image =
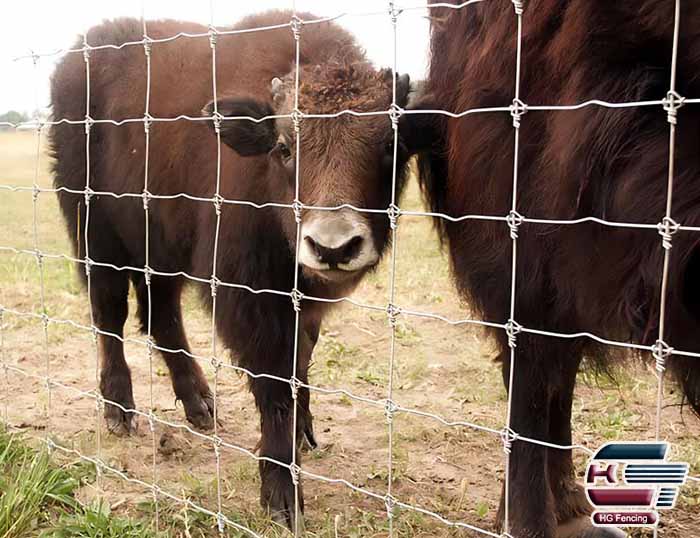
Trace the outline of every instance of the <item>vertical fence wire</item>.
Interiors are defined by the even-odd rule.
[[[144,264],[144,282],[146,286],[147,300],[147,355],[149,371],[149,414],[148,423],[151,436],[151,454],[153,487],[151,489],[152,498],[154,506],[154,522],[155,532],[159,533],[160,523],[160,515],[158,493],[157,446],[155,423],[154,379],[152,321],[152,290],[151,286],[152,270],[150,263],[150,202],[149,179],[151,128],[152,124],[150,112],[151,83],[152,79],[151,64],[152,43],[148,33],[145,11],[145,0],[142,0],[141,16],[146,74],[146,83],[143,124],[145,141],[144,156],[144,178],[142,195],[144,214],[145,257]]]
[[[91,159],[90,152],[91,130],[94,124],[90,111],[91,103],[90,72],[91,62],[90,64],[91,49],[88,42],[88,32],[83,35],[83,57],[85,65],[86,85],[85,130],[85,183],[84,200],[85,208],[84,231],[83,237],[85,253],[84,267],[86,275],[87,292],[94,357],[95,373],[95,413],[96,461],[102,462],[102,413],[104,405],[104,400],[100,390],[100,361],[97,342],[98,334],[93,308],[91,271],[92,263],[89,252],[89,231],[91,203],[93,192],[91,188]],[[102,465],[95,465],[96,479],[95,483],[98,499],[102,499]]]
[[[521,74],[524,1],[511,0],[516,14],[517,28],[515,94],[510,110],[514,129],[514,154],[511,210],[505,220],[509,228],[512,247],[509,320],[505,326],[510,352],[506,426],[501,432],[505,453],[504,504],[503,538],[510,537],[510,480],[511,448],[518,435],[511,427],[512,417],[517,335],[524,329],[516,322],[516,301],[518,234],[519,227],[526,219],[518,213],[518,180],[521,118],[529,109],[521,100]],[[402,11],[392,0],[388,2],[393,34],[392,99],[388,114],[393,130],[393,153],[391,203],[386,212],[389,219],[391,244],[389,299],[386,309],[391,330],[387,397],[384,401],[388,430],[388,474],[387,493],[383,497],[387,513],[389,536],[394,537],[395,508],[406,505],[397,501],[392,494],[394,468],[394,414],[399,408],[393,400],[397,319],[402,310],[395,304],[399,208],[397,204],[398,121],[402,111],[397,102],[397,49],[398,17]],[[295,131],[295,198],[291,207],[296,223],[296,239],[294,259],[294,286],[290,294],[294,311],[294,332],[292,366],[289,382],[292,395],[292,449],[289,468],[294,489],[294,536],[298,538],[302,529],[300,467],[297,453],[298,391],[302,384],[297,375],[302,302],[304,297],[299,288],[299,251],[301,243],[301,216],[305,207],[300,199],[301,126],[304,115],[299,108],[300,74],[300,36],[305,22],[297,16],[296,1],[292,0],[292,18],[289,25],[294,39],[294,107],[290,116]],[[221,192],[221,128],[223,117],[218,111],[217,94],[217,39],[222,34],[214,27],[214,6],[211,0],[209,34],[212,64],[213,121],[217,144],[216,185],[213,203],[216,219],[210,287],[212,302],[211,327],[211,361],[214,371],[213,395],[214,435],[207,438],[212,442],[216,458],[216,480],[217,512],[205,511],[210,517],[215,517],[219,533],[224,535],[226,524],[255,535],[250,529],[233,523],[223,515],[222,495],[221,447],[228,446],[219,436],[219,377],[222,364],[217,355],[217,290],[222,283],[217,276],[217,268],[223,199]],[[659,337],[651,351],[656,361],[658,384],[656,412],[656,440],[660,439],[665,363],[674,352],[664,340],[666,325],[666,307],[672,235],[680,228],[672,219],[673,184],[675,173],[675,151],[677,112],[685,100],[676,92],[676,81],[680,27],[680,0],[675,0],[675,13],[670,88],[663,102],[669,121],[669,161],[665,218],[658,225],[664,250],[659,317]],[[149,368],[150,394],[149,426],[151,431],[153,484],[150,485],[155,506],[155,530],[159,530],[159,494],[169,498],[168,493],[158,487],[155,423],[163,421],[155,416],[152,322],[151,281],[154,272],[150,265],[150,201],[155,197],[149,191],[150,129],[154,119],[150,113],[151,73],[151,48],[154,41],[148,35],[142,0],[143,43],[146,65],[145,113],[142,119],[145,136],[144,176],[142,197],[145,223],[145,262],[143,270],[148,297],[147,346]],[[99,262],[91,260],[89,252],[89,231],[91,207],[95,193],[91,187],[90,140],[95,121],[91,116],[90,84],[91,52],[87,32],[83,37],[83,55],[86,73],[85,150],[84,230],[85,268],[95,363],[95,383],[96,486],[99,496],[103,494],[101,474],[103,468],[109,468],[102,460],[102,417],[105,401],[99,391],[100,369],[98,334],[103,334],[96,325],[92,304],[91,271]],[[52,386],[48,328],[49,322],[45,301],[43,254],[39,247],[38,214],[40,155],[43,123],[37,113],[34,120],[37,142],[33,187],[33,239],[40,280],[41,319],[44,331],[45,375],[47,396],[46,417],[46,444],[51,450],[51,408]],[[3,314],[8,311],[0,306],[0,368],[4,374],[3,410],[5,423],[9,425],[9,364],[5,348]],[[39,56],[31,52],[36,77]],[[531,439],[519,439],[523,442],[539,442]]]
[[[392,28],[392,44],[393,50],[392,73],[392,94],[390,119],[392,128],[392,167],[391,200],[387,215],[389,219],[391,238],[391,250],[388,305],[387,311],[390,328],[390,340],[387,397],[385,410],[388,430],[387,492],[385,502],[389,528],[389,538],[394,537],[395,500],[392,492],[394,476],[393,470],[394,464],[394,414],[396,406],[393,400],[395,367],[396,333],[397,317],[401,311],[395,303],[396,277],[396,266],[398,242],[398,227],[400,212],[397,202],[397,190],[396,186],[398,146],[399,142],[398,121],[400,113],[397,101],[397,34],[398,18],[401,12],[394,2],[389,0],[388,5],[388,11]]]
[[[39,276],[40,305],[43,334],[43,345],[46,399],[45,408],[45,439],[47,449],[50,453],[52,446],[51,436],[52,426],[51,418],[52,410],[52,390],[48,327],[49,323],[45,297],[44,257],[39,244],[38,219],[38,207],[40,190],[39,177],[41,164],[42,122],[39,111],[38,90],[38,67],[39,57],[32,50],[34,119],[36,126],[36,145],[32,194],[32,231],[33,245]]]
[[[678,52],[680,36],[681,0],[675,0],[672,52],[670,71],[670,84],[664,106],[669,124],[669,158],[665,215],[658,227],[662,238],[662,246],[664,250],[659,309],[659,328],[658,337],[652,353],[656,363],[658,385],[657,392],[655,430],[655,440],[661,441],[661,429],[666,361],[672,355],[673,349],[665,342],[666,328],[666,313],[669,273],[672,243],[672,235],[678,230],[678,225],[672,218],[673,197],[675,173],[676,130],[678,110],[683,105],[683,99],[677,92],[677,78]],[[653,530],[654,537],[659,536],[659,529],[657,524]]]
[[[511,427],[513,400],[514,376],[516,353],[517,335],[520,331],[520,327],[515,319],[516,296],[518,229],[523,220],[517,209],[520,131],[521,116],[526,112],[526,107],[520,99],[521,65],[522,53],[522,32],[523,2],[518,0],[512,0],[517,22],[515,95],[511,109],[513,119],[514,137],[514,155],[511,211],[508,216],[507,223],[509,227],[512,246],[512,256],[510,294],[510,310],[507,327],[508,343],[510,348],[508,394],[506,425],[503,435],[505,458],[504,497],[504,517],[503,528],[504,536],[510,536],[510,484],[511,448],[515,433]]]
[[[214,126],[216,137],[216,165],[215,192],[213,200],[215,215],[215,227],[212,257],[212,272],[210,285],[212,302],[211,319],[211,362],[214,372],[213,395],[213,424],[214,430],[213,443],[216,471],[216,500],[217,504],[216,523],[218,531],[222,537],[225,533],[225,520],[222,507],[221,440],[219,436],[219,378],[221,365],[218,355],[217,304],[217,293],[220,282],[217,276],[217,268],[221,222],[222,205],[221,186],[221,116],[218,110],[217,70],[217,48],[218,33],[214,25],[214,1],[210,0],[210,11],[209,38],[211,53],[211,65],[213,108]]]
[[[303,296],[299,289],[299,255],[302,237],[301,232],[302,203],[300,199],[301,128],[303,114],[299,108],[300,79],[301,75],[300,54],[302,21],[297,15],[295,0],[292,1],[292,17],[290,24],[294,41],[294,108],[292,112],[292,119],[295,136],[295,177],[293,209],[296,227],[295,236],[294,268],[292,298],[292,306],[294,310],[294,326],[292,360],[292,370],[290,380],[290,385],[292,401],[292,437],[290,473],[294,491],[294,506],[293,531],[295,538],[299,538],[300,530],[300,476],[301,468],[297,459],[298,390],[300,386],[300,382],[297,376],[298,362],[301,307]]]
[[[0,305],[0,367],[1,369],[0,374],[3,378],[2,383],[3,387],[2,396],[3,427],[9,430],[9,393],[10,389],[9,370],[8,360],[6,356],[5,341],[5,334],[4,325],[5,321],[4,316],[5,312],[4,308]]]

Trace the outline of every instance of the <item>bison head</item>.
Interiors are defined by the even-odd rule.
[[[271,80],[269,98],[223,98],[217,102],[218,112],[224,116],[249,116],[257,119],[274,115],[288,115],[284,118],[262,121],[223,121],[221,127],[221,140],[242,156],[261,156],[274,161],[275,170],[288,178],[285,199],[290,203],[294,201],[297,159],[297,139],[300,144],[298,165],[299,199],[303,204],[298,261],[307,277],[336,282],[355,279],[376,265],[388,241],[389,221],[386,212],[391,203],[394,137],[391,120],[385,113],[392,104],[392,71],[374,70],[367,62],[301,67],[298,107],[304,113],[297,138],[294,121],[289,117],[295,109],[295,77],[293,72]],[[399,107],[406,106],[409,84],[408,75],[396,79],[396,100]],[[407,155],[399,143],[397,169],[396,197],[401,193]],[[296,226],[292,212],[287,211],[283,226],[291,246],[296,247]],[[213,107],[211,102],[203,112],[211,114]],[[335,114],[333,118],[313,116]]]

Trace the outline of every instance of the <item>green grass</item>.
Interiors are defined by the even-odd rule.
[[[121,517],[112,517],[106,504],[99,502],[92,506],[84,506],[76,497],[78,490],[95,476],[91,466],[73,463],[60,465],[43,449],[35,449],[18,436],[0,432],[0,538],[16,538],[34,536],[45,538],[147,538],[154,536],[145,524]]]

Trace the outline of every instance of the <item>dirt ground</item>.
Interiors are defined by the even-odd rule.
[[[95,360],[90,333],[65,324],[49,324],[47,357],[40,320],[22,318],[6,312],[1,323],[3,361],[30,374],[29,378],[11,370],[6,378],[0,377],[0,408],[12,427],[42,438],[48,431],[55,442],[89,455],[96,455],[95,401],[72,390],[57,388],[51,390],[50,420],[47,424],[48,393],[40,377],[48,373],[61,384],[84,391],[95,389]],[[395,416],[393,496],[402,501],[459,521],[492,531],[503,479],[504,457],[500,437],[466,428],[446,426],[432,418],[399,413]],[[504,426],[506,400],[492,342],[481,329],[402,314],[397,329],[395,399],[401,406],[437,415],[451,421],[468,421],[498,429]],[[383,496],[387,490],[388,430],[383,407],[368,405],[343,395],[312,393],[312,407],[320,448],[303,456],[302,467],[312,473],[349,482]],[[377,400],[386,397],[391,332],[385,314],[345,304],[334,311],[324,326],[310,375],[310,384]],[[653,438],[657,384],[651,369],[637,364],[620,373],[615,382],[581,372],[574,407],[575,442],[594,449],[607,440],[645,440]],[[404,309],[435,313],[453,319],[469,317],[469,307],[455,295],[444,256],[427,219],[402,217],[398,244],[397,301]],[[383,537],[388,535],[384,503],[337,484],[305,478],[306,528],[309,536]],[[184,431],[157,426],[156,482],[162,489],[217,511],[215,452],[213,446]],[[257,463],[244,454],[222,449],[222,505],[227,516],[267,536],[282,534],[259,509]],[[226,442],[254,451],[258,437],[258,417],[242,376],[224,369],[219,380],[220,435]],[[40,312],[39,273],[34,256],[0,250],[0,306],[26,312]],[[74,267],[64,260],[44,259],[46,311],[49,316],[89,324],[86,296],[77,283]],[[674,444],[673,458],[691,463],[691,475],[700,476],[700,420],[678,406],[680,395],[670,384],[665,393],[662,435]],[[141,480],[153,482],[152,435],[143,419],[136,434],[126,439],[109,436],[102,427],[101,457],[113,467]],[[32,192],[16,192],[0,189],[0,246],[33,249]],[[37,141],[32,133],[0,133],[0,185],[32,185]],[[662,515],[662,538],[700,537],[700,486],[685,486],[676,509]],[[100,485],[115,512],[153,517],[155,510],[149,491],[107,474]],[[161,526],[180,536],[215,535],[215,520],[161,498],[158,505]],[[54,195],[48,192],[37,199],[40,250],[52,253],[70,253]],[[449,527],[429,515],[410,510],[398,510],[395,519],[396,536],[411,537],[473,536],[472,532]],[[171,422],[183,422],[184,410],[176,404],[164,364],[156,357],[152,388],[157,416]],[[142,344],[126,344],[138,409],[148,411],[151,387],[146,349]],[[195,354],[208,355],[211,346],[209,318],[189,292],[185,312],[191,346]],[[364,303],[386,305],[390,272],[386,263],[365,280],[352,297]],[[41,154],[39,184],[50,187],[47,157]],[[412,185],[403,207],[421,207],[416,185]],[[135,321],[130,319],[125,336],[140,338]],[[85,500],[99,495],[94,484],[83,488]],[[585,452],[576,453],[579,473],[585,468]]]

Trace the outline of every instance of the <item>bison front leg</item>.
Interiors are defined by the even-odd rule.
[[[131,374],[124,355],[123,329],[128,313],[128,281],[125,273],[108,268],[96,267],[92,271],[90,292],[94,322],[99,331],[98,339],[101,358],[100,391],[105,400],[104,415],[108,430],[117,435],[126,435],[132,431],[135,406],[132,385]]]
[[[170,277],[153,276],[151,282],[150,299],[148,289],[143,278],[135,276],[134,281],[138,303],[138,313],[144,333],[149,325],[149,311],[150,315],[151,334],[156,344],[160,349],[169,371],[176,398],[182,402],[187,420],[200,430],[211,430],[214,426],[214,398],[201,367],[192,357],[185,332],[180,301],[183,281]],[[174,350],[173,352],[163,350]]]
[[[595,528],[589,519],[590,508],[584,496],[583,489],[576,482],[571,450],[545,447],[528,441],[516,440],[512,444],[509,479],[510,499],[509,511],[510,535],[524,538],[620,538],[626,535],[615,528]],[[581,354],[573,343],[555,341],[532,335],[519,335],[515,355],[511,401],[511,429],[520,436],[564,446],[572,445],[571,411],[575,381]],[[504,355],[504,380],[508,387],[510,370],[510,357],[507,351]],[[504,498],[499,512],[502,519]]]
[[[294,529],[296,517],[303,514],[303,496],[300,481],[298,485],[298,500],[296,496],[294,480],[298,478],[290,469],[293,454],[296,454],[295,462],[300,463],[300,454],[293,445],[293,402],[291,389],[288,383],[265,378],[253,379],[251,384],[256,403],[261,415],[261,437],[259,455],[263,458],[259,464],[261,483],[261,505],[270,511],[272,518],[279,523]],[[296,509],[298,504],[298,514]]]
[[[515,439],[511,446],[509,476],[509,526],[507,530],[512,536],[520,538],[556,538],[556,522],[555,505],[547,479],[547,447]],[[548,370],[551,365],[547,364],[546,355],[537,351],[535,339],[526,335],[521,335],[518,340],[514,364],[512,391],[509,395],[511,402],[511,417],[510,428],[520,436],[543,440],[549,437],[549,405],[552,382]],[[505,384],[508,389],[510,373],[510,355],[508,351],[503,351],[503,373]],[[505,497],[502,497],[498,520],[503,522]]]
[[[571,450],[552,448],[548,450],[548,476],[552,493],[554,499],[558,525],[556,534],[557,538],[623,538],[627,535],[619,529],[611,528],[594,527],[590,520],[591,506],[586,497],[583,486],[577,483]],[[569,349],[563,344],[559,354],[560,359],[558,363],[559,371],[550,401],[550,434],[549,441],[558,445],[567,446],[572,445],[572,407],[576,377],[578,370],[581,354],[573,344]]]

